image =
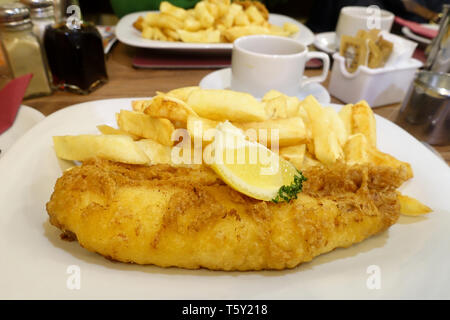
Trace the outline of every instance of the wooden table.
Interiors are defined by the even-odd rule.
[[[67,92],[56,92],[50,96],[26,100],[24,104],[35,108],[40,111],[45,115],[48,115],[67,106],[88,101],[103,99],[131,97],[138,97],[153,96],[157,90],[165,92],[178,87],[197,85],[202,78],[214,69],[191,69],[187,70],[175,69],[148,70],[142,69],[136,69],[132,67],[132,58],[135,53],[135,49],[119,43],[107,57],[107,67],[109,78],[109,82],[100,88],[88,95],[79,95]],[[374,112],[388,119],[392,120],[400,108],[400,104],[395,104],[374,109]],[[450,166],[450,146],[434,147],[442,156]],[[320,70],[307,70],[305,75],[312,76],[319,74]],[[332,97],[332,103],[342,103],[341,101]],[[328,87],[329,77],[323,84]]]

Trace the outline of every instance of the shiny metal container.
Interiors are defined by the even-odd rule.
[[[439,32],[437,36],[433,39],[432,43],[427,47],[426,52],[427,56],[427,60],[424,68],[436,72],[442,72],[446,73],[450,72],[450,4],[444,4],[443,9],[442,16],[439,28]]]
[[[417,138],[418,139],[433,145],[450,145],[450,74],[427,71],[420,71],[417,74],[406,96],[395,122]]]

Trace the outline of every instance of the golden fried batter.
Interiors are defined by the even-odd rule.
[[[244,10],[251,6],[255,6],[262,15],[266,21],[269,17],[269,12],[265,5],[261,2],[256,0],[235,0],[232,2],[241,5],[244,9]]]
[[[399,216],[399,206],[395,190],[409,175],[404,167],[396,169],[370,165],[350,167],[340,164],[330,167],[313,167],[303,172],[308,179],[298,199],[289,203],[277,204],[251,199],[235,191],[226,185],[208,168],[200,166],[174,168],[166,165],[143,166],[122,164],[94,159],[66,172],[57,181],[53,195],[47,205],[51,223],[68,234],[74,234],[81,245],[85,248],[114,260],[167,267],[172,266],[193,269],[202,267],[217,270],[252,270],[292,268],[321,254],[339,247],[346,247],[384,230],[396,222]]]

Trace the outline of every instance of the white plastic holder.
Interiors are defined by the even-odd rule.
[[[361,100],[366,100],[371,107],[376,107],[401,102],[404,98],[415,75],[415,71],[423,65],[418,59],[411,58],[396,66],[391,66],[380,68],[372,69],[365,66],[360,66],[355,73],[349,73],[345,66],[345,59],[338,52],[333,55],[334,60],[329,87],[330,94],[346,103],[355,103]]]

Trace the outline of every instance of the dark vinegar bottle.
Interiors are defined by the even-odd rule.
[[[47,27],[44,36],[44,46],[47,53],[49,66],[53,76],[53,82],[54,86],[61,90],[66,90],[78,93],[85,94],[89,93],[108,81],[102,38],[95,25],[85,22],[81,22],[77,28],[71,28],[65,23],[60,23]]]

